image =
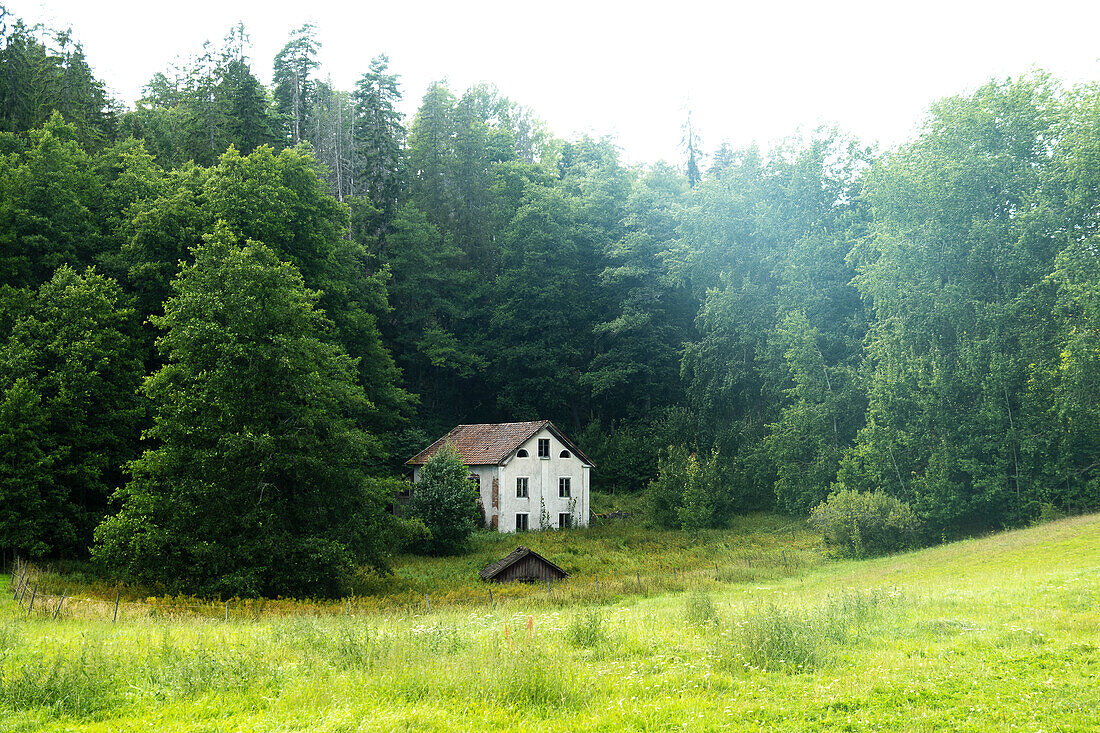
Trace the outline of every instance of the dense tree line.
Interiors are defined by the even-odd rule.
[[[137,576],[210,592],[269,593],[313,579],[314,592],[334,592],[342,569],[365,561],[380,566],[403,530],[381,511],[402,461],[457,423],[550,418],[575,435],[597,464],[596,489],[651,492],[654,522],[691,529],[720,525],[733,513],[771,507],[802,515],[838,491],[879,491],[910,503],[934,537],[1023,523],[1043,513],[1100,507],[1100,165],[1100,86],[1067,87],[1041,73],[997,82],[934,105],[914,140],[881,152],[830,129],[762,148],[719,148],[706,168],[694,128],[685,126],[686,166],[626,167],[611,139],[558,140],[526,109],[484,84],[460,92],[431,84],[412,120],[402,119],[400,80],[380,54],[347,92],[316,76],[322,49],[309,25],[296,30],[274,60],[271,90],[253,75],[245,28],[152,79],[133,110],[110,102],[68,33],[52,33],[0,13],[0,445],[0,544],[34,554],[83,554],[100,524],[96,555]],[[196,521],[213,496],[234,514]],[[237,553],[212,556],[211,543]]]

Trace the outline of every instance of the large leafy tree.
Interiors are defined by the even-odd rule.
[[[289,148],[277,153],[265,146],[246,157],[231,149],[223,155],[203,186],[203,203],[213,221],[222,221],[241,244],[249,239],[271,243],[280,259],[293,263],[301,272],[307,287],[321,291],[321,306],[335,324],[331,337],[358,361],[360,382],[367,390],[370,405],[363,412],[364,425],[376,430],[391,429],[408,406],[409,395],[397,387],[398,371],[379,333],[378,317],[389,310],[383,273],[369,274],[366,249],[346,236],[349,224],[347,207],[334,199],[319,176],[316,164],[307,149]]]
[[[1030,487],[1022,461],[1019,423],[1030,363],[1037,363],[1043,322],[1034,318],[1033,304],[1046,300],[1044,276],[1052,271],[1059,244],[1039,194],[1052,166],[1051,144],[1060,114],[1056,86],[1042,75],[986,84],[973,95],[937,102],[920,137],[887,157],[870,175],[866,194],[876,214],[872,233],[850,256],[860,266],[856,283],[875,308],[868,344],[869,398],[868,423],[840,475],[848,488],[886,488],[927,518],[935,535],[1018,522],[1028,513]]]
[[[32,554],[83,554],[91,543],[92,531],[106,513],[108,495],[122,482],[122,465],[134,453],[143,409],[135,393],[144,369],[133,337],[136,326],[118,284],[89,269],[82,274],[64,265],[34,293],[6,290],[4,318],[7,336],[0,344],[0,442],[5,443],[0,470],[0,544]]]
[[[75,127],[65,123],[58,112],[40,128],[28,132],[26,149],[0,156],[0,281],[16,287],[36,287],[47,280],[60,265],[67,264],[81,268],[94,263],[101,250],[101,233],[95,212],[103,198],[102,185],[91,156],[78,144]]]
[[[382,562],[384,498],[364,474],[363,464],[378,448],[378,439],[356,428],[355,414],[366,407],[366,395],[357,384],[355,361],[323,335],[332,325],[317,307],[319,294],[306,288],[296,266],[279,260],[272,248],[250,241],[238,246],[235,235],[222,226],[194,252],[194,263],[181,270],[163,317],[154,320],[165,331],[158,343],[167,362],[145,382],[144,392],[155,408],[155,423],[145,436],[153,445],[129,467],[133,479],[117,494],[122,509],[97,530],[96,555],[118,571],[177,590],[224,595],[335,594],[355,562]]]

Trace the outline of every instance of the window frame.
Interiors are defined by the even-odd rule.
[[[517,532],[522,531],[528,531],[529,525],[529,513],[516,513],[515,518],[515,527]],[[522,517],[522,527],[520,526]]]
[[[559,498],[571,498],[571,477],[559,477]]]
[[[520,498],[529,499],[529,477],[525,476],[516,477],[516,498]]]
[[[573,524],[572,515],[566,511],[558,514],[558,529],[564,529],[571,528]]]
[[[538,457],[541,459],[548,459],[551,457],[550,442],[550,438],[539,438],[537,441],[537,447]]]

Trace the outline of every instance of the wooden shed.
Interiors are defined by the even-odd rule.
[[[527,582],[536,581],[562,580],[568,577],[568,573],[557,565],[527,547],[519,546],[511,553],[505,557],[489,565],[480,572],[481,579],[491,582],[523,581]]]

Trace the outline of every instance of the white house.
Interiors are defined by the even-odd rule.
[[[405,463],[413,468],[413,482],[419,481],[421,468],[428,459],[447,444],[453,445],[479,485],[482,507],[488,524],[502,533],[553,527],[587,526],[589,517],[590,471],[595,465],[547,419],[533,422],[460,425]]]

